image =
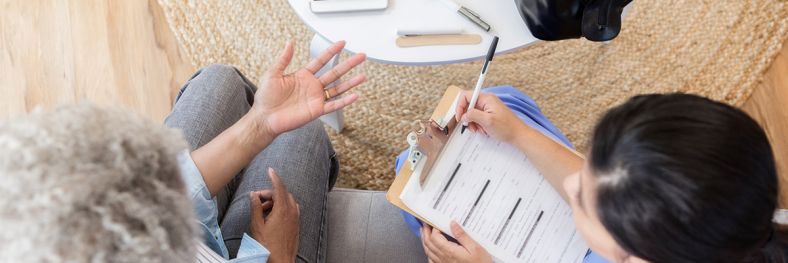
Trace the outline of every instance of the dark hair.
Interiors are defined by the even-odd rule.
[[[746,114],[731,106],[694,95],[679,94],[637,96],[606,113],[595,127],[591,148],[590,165],[597,182],[597,209],[601,222],[621,247],[631,254],[652,262],[788,262],[786,235],[772,220],[777,206],[778,181],[772,149],[764,132],[756,122]]]

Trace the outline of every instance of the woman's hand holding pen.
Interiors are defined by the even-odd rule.
[[[493,262],[489,253],[477,243],[469,237],[463,229],[455,222],[451,222],[451,230],[455,237],[460,244],[449,241],[440,231],[425,224],[421,230],[422,244],[427,255],[430,263],[441,263],[445,262],[458,263],[482,263]]]
[[[463,91],[460,95],[455,117],[460,123],[468,123],[468,128],[473,132],[478,132],[511,144],[521,131],[528,128],[498,97],[492,94],[480,93],[474,109],[466,112],[472,96],[472,91]]]

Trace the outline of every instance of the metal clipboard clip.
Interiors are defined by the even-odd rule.
[[[456,86],[449,86],[439,102],[429,120],[419,120],[419,129],[408,134],[407,139],[409,146],[409,154],[407,158],[411,168],[411,176],[419,176],[420,187],[423,187],[436,161],[447,143],[452,132],[457,125],[456,119],[454,118],[459,96],[462,89]]]
[[[450,121],[447,126],[442,128],[434,121],[420,121],[420,129],[409,133],[407,139],[409,146],[409,154],[406,161],[410,163],[412,171],[412,176],[419,176],[419,184],[423,187],[428,178],[435,163],[449,139],[451,132],[458,124],[455,120]]]

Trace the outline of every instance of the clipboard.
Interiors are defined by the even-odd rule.
[[[457,87],[448,87],[429,120],[420,122],[420,130],[408,133],[409,153],[398,174],[386,194],[387,201],[428,225],[450,235],[448,221],[460,218],[463,227],[478,204],[486,207],[480,211],[491,209],[499,212],[482,213],[469,223],[468,233],[490,252],[496,262],[519,262],[526,248],[544,258],[562,258],[561,262],[576,262],[587,254],[588,248],[573,227],[572,232],[555,230],[572,225],[571,208],[561,200],[560,192],[549,184],[533,183],[546,181],[524,154],[511,145],[504,145],[487,137],[472,135],[461,136],[455,114],[461,89]],[[460,158],[470,165],[477,164],[488,172],[482,177],[469,176],[472,170],[466,170],[465,176],[459,175],[454,186],[449,187],[461,164]],[[440,210],[438,204],[447,189],[453,189],[446,199],[453,198],[461,205],[468,205],[468,212],[457,213],[458,209],[442,209],[449,207],[445,202]],[[490,160],[520,161],[522,156],[526,161],[503,170],[490,169]],[[486,152],[487,159],[477,159],[461,153],[466,146]],[[510,218],[481,230],[479,224],[489,225],[491,218],[501,214],[506,211]],[[399,197],[407,193],[404,199],[414,208],[436,221],[431,221],[416,213]],[[493,196],[479,203],[489,185],[501,190],[486,191]],[[545,130],[539,131],[559,145],[565,146]],[[542,233],[536,236],[551,235],[549,239],[531,238],[532,233]],[[513,171],[524,171],[527,176],[505,172],[506,169]],[[519,189],[517,185],[537,185],[532,189]],[[490,202],[507,202],[513,206],[494,205]],[[473,189],[479,191],[478,196],[466,194]],[[529,205],[519,206],[524,199]],[[541,227],[535,232],[542,216]],[[453,167],[454,175],[447,174]],[[489,178],[500,173],[500,178]],[[512,227],[506,231],[511,219]],[[522,231],[528,231],[528,235],[522,235]],[[499,244],[499,239],[508,241]],[[542,198],[532,198],[539,194]],[[437,184],[447,179],[445,183]],[[425,181],[431,182],[425,186]],[[581,157],[579,153],[571,151]]]
[[[451,132],[457,126],[457,122],[454,117],[457,103],[457,98],[463,90],[456,86],[449,86],[443,95],[428,121],[420,121],[421,129],[410,133],[407,138],[410,145],[410,153],[400,170],[398,175],[392,183],[387,192],[386,197],[388,201],[397,207],[416,217],[423,222],[433,226],[433,224],[408,208],[400,198],[400,196],[405,186],[412,176],[420,176],[420,182],[423,183],[429,175],[429,172],[449,139]]]

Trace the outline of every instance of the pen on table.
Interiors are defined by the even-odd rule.
[[[475,12],[466,7],[460,5],[456,3],[451,0],[440,0],[450,8],[457,11],[461,15],[482,29],[488,32],[491,30],[491,26],[487,23]]]
[[[467,109],[466,113],[475,108],[475,105],[478,99],[479,94],[485,78],[489,65],[492,60],[494,56],[495,52],[499,39],[496,35],[493,39],[488,51],[484,64],[476,85],[474,89],[473,94]],[[463,122],[461,132],[462,134],[467,129],[468,123]]]

